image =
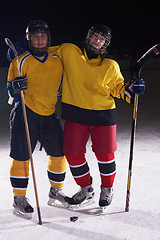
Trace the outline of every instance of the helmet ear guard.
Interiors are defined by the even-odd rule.
[[[89,29],[86,39],[86,47],[90,50],[94,52],[96,54],[100,54],[104,52],[109,45],[111,41],[111,29],[105,25],[103,24],[97,24],[93,26]],[[105,36],[105,42],[103,46],[99,49],[98,49],[94,47],[90,44],[90,40],[91,36],[95,33],[97,33],[103,36],[104,38]]]

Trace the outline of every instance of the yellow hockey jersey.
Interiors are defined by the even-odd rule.
[[[55,107],[57,100],[57,94],[61,81],[63,70],[62,64],[60,59],[56,55],[47,52],[45,57],[42,62],[37,58],[33,56],[27,51],[18,57],[19,63],[19,67],[21,74],[27,76],[28,89],[24,90],[24,94],[25,102],[26,106],[36,113],[41,115],[48,116],[55,112]],[[13,59],[10,65],[8,75],[8,80],[11,84],[14,78],[18,76],[17,66],[16,63],[16,59]]]
[[[66,43],[59,46],[49,48],[49,51],[54,53],[59,56],[63,63],[64,72],[63,76],[62,93],[62,118],[75,122],[88,125],[111,125],[116,124],[116,108],[115,104],[114,97],[120,98],[120,97],[124,98],[124,80],[117,62],[111,59],[105,58],[101,65],[101,57],[95,58],[89,60],[85,51],[83,52],[77,45]]]

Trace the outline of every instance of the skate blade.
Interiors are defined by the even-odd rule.
[[[100,212],[101,214],[105,214],[107,211],[107,206],[103,207],[100,207]]]
[[[53,206],[61,208],[69,208],[69,203],[65,202],[61,202],[56,199],[50,198],[49,199],[47,203],[49,206]]]
[[[13,214],[16,216],[26,219],[31,219],[32,217],[32,213],[24,213],[19,210],[20,209],[14,208],[13,210]]]
[[[99,207],[100,214],[103,214],[101,215],[105,214],[109,214],[109,213],[111,210],[112,208],[110,203],[109,205],[101,207]]]
[[[91,205],[95,203],[93,200],[94,199],[86,199],[88,200],[84,200],[81,204],[71,205],[69,205],[69,209],[71,210],[75,210],[82,209]]]

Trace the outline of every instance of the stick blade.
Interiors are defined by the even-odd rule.
[[[157,44],[155,45],[146,52],[137,62],[137,77],[140,77],[141,70],[143,66],[147,61],[153,57],[154,57],[160,54],[160,44]]]
[[[5,42],[8,46],[9,45],[9,41],[11,41],[7,38],[5,38]]]
[[[11,47],[13,44],[9,38],[5,38],[5,41],[8,46]]]
[[[17,57],[17,52],[15,47],[11,40],[9,38],[5,38],[5,43],[11,48],[14,53],[15,57]]]
[[[146,63],[149,59],[155,56],[160,54],[160,44],[157,44],[155,45],[151,48],[138,60],[138,64],[141,66]]]

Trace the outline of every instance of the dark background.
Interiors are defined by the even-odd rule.
[[[5,45],[4,38],[8,37],[14,42],[25,36],[25,30],[30,20],[37,19],[41,19],[47,22],[51,29],[52,41],[52,45],[59,44],[63,42],[78,42],[84,40],[88,30],[92,25],[98,22],[102,22],[112,28],[112,42],[109,48],[111,54],[119,58],[132,57],[133,55],[140,56],[149,48],[155,44],[159,43],[160,34],[159,21],[159,8],[154,1],[98,1],[100,0],[90,1],[85,0],[78,1],[74,0],[66,1],[35,1],[9,1],[3,2],[0,11],[0,66],[7,66],[8,64],[6,57],[7,46]]]

